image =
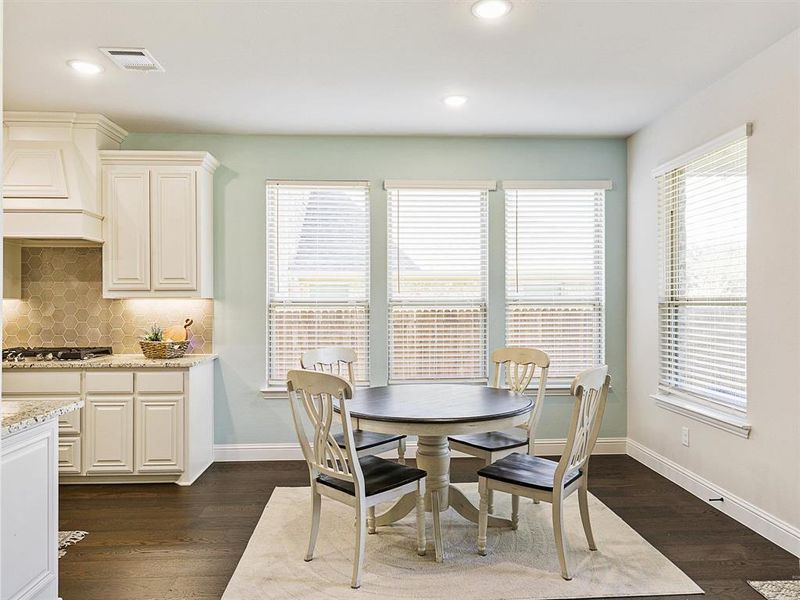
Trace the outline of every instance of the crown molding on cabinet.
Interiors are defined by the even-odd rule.
[[[158,151],[148,150],[144,151],[104,150],[99,153],[101,161],[104,165],[127,164],[168,165],[193,166],[200,167],[211,173],[220,165],[219,161],[210,153],[203,151]]]

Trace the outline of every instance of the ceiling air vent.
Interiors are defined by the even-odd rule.
[[[165,70],[145,48],[99,48],[103,53],[122,69],[128,71],[153,72],[155,71],[162,72]]]

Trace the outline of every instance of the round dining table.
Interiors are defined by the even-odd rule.
[[[450,479],[450,453],[448,436],[462,434],[487,432],[511,428],[526,423],[534,403],[531,397],[501,389],[478,385],[425,383],[427,384],[401,384],[357,389],[348,406],[354,428],[379,433],[417,435],[418,439],[416,459],[417,467],[426,471],[426,511],[431,511],[431,494],[438,494],[440,513],[451,507],[463,517],[473,522],[478,523],[478,510],[459,489],[452,485]],[[403,518],[415,508],[415,494],[408,494],[375,519],[375,526],[387,525]],[[440,521],[437,514],[434,520],[434,538],[437,562],[444,559],[444,551]],[[511,520],[490,516],[489,526],[511,527]]]

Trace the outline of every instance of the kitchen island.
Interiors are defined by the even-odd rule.
[[[3,400],[2,405],[2,446],[0,462],[0,504],[3,508],[0,526],[0,574],[0,600],[55,600],[58,596],[58,420],[83,408],[84,402],[79,398],[51,398],[46,400]]]

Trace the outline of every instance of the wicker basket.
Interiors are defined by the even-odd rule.
[[[182,357],[186,352],[189,345],[189,341],[175,342],[177,341],[148,341],[140,340],[139,342],[142,352],[146,358],[157,359],[166,359]]]

